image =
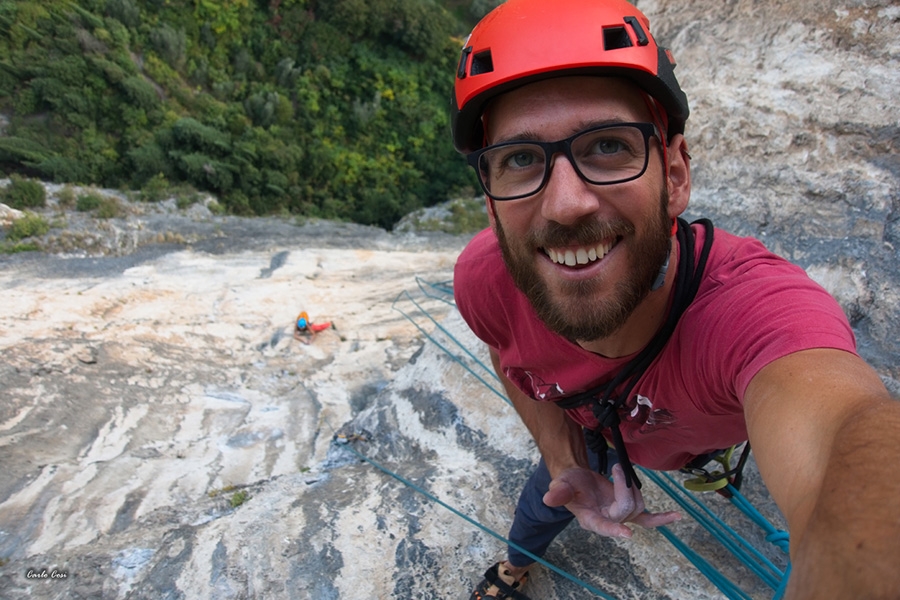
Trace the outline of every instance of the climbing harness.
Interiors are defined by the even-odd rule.
[[[693,492],[716,491],[728,499],[730,493],[727,489],[729,485],[736,489],[740,489],[743,476],[743,471],[750,453],[750,442],[745,442],[740,456],[735,466],[731,467],[731,460],[737,446],[729,448],[722,452],[714,453],[697,458],[681,469],[683,473],[695,475],[695,477],[684,481],[683,486]],[[704,467],[711,461],[719,463],[725,470],[711,472]]]
[[[747,500],[739,490],[742,470],[749,456],[749,445],[745,445],[735,467],[730,465],[736,449],[731,449],[709,459],[722,465],[722,471],[711,472],[698,463],[684,470],[695,478],[681,483],[671,474],[635,467],[646,479],[655,484],[742,564],[774,592],[773,600],[780,600],[783,596],[790,571],[788,556],[789,534],[776,527]],[[432,315],[425,305],[405,290],[394,300],[393,307],[415,326],[430,342],[507,403],[512,404],[497,387],[499,379],[494,370],[478,357]],[[562,577],[604,600],[615,600],[612,596],[523,548],[435,496],[420,486],[362,453],[355,447],[355,443],[368,441],[366,436],[359,434],[335,433],[335,442],[350,450],[355,456],[449,511],[502,543],[512,547]],[[713,488],[765,535],[766,541],[783,553],[786,567],[780,569],[765,553],[739,534],[701,500],[702,496],[691,490],[708,489]],[[751,600],[751,596],[735,584],[714,565],[677,536],[669,527],[663,526],[655,529],[688,560],[718,589],[730,600]],[[454,307],[451,281],[429,283],[417,277],[416,282],[420,292],[426,298]],[[425,319],[434,326],[430,331],[417,320]],[[450,342],[443,342],[434,334],[437,329]],[[406,311],[403,304],[410,302],[416,311]]]
[[[678,218],[677,235],[680,250],[677,276],[672,305],[664,324],[644,349],[630,361],[610,380],[584,392],[556,401],[556,405],[564,409],[570,409],[589,404],[601,430],[610,430],[614,448],[624,472],[627,486],[631,487],[633,483],[641,489],[641,483],[629,458],[620,429],[621,420],[619,412],[628,400],[632,391],[646,370],[662,350],[674,331],[681,316],[694,299],[701,283],[703,272],[713,243],[713,225],[705,218],[695,222],[702,224],[705,230],[705,239],[699,260],[695,266],[694,236],[690,225]],[[587,430],[588,445],[600,458],[599,469],[602,474],[608,471],[606,447],[607,443],[598,430]],[[623,388],[614,396],[615,390],[624,384]]]

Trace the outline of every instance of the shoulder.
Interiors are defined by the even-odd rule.
[[[502,262],[502,257],[497,237],[491,228],[487,228],[476,234],[469,242],[461,253],[456,264],[456,274],[464,276],[469,273],[471,270],[486,266],[492,267],[495,265],[485,265],[485,260]]]
[[[532,319],[532,311],[526,299],[517,288],[505,265],[497,238],[491,229],[486,229],[476,235],[458,257],[454,271],[454,296],[461,315],[476,335],[490,346],[496,348],[507,345],[511,330],[509,323]]]
[[[782,310],[790,307],[778,306],[788,298],[803,304],[808,304],[829,312],[842,312],[833,297],[807,274],[803,268],[768,250],[762,242],[754,238],[741,237],[716,228],[714,241],[697,298],[711,297],[721,301],[728,300],[753,306],[762,309]]]
[[[751,378],[765,365],[788,354],[814,348],[830,348],[855,352],[855,338],[847,318],[837,301],[821,286],[809,277],[803,268],[771,252],[757,239],[737,236],[716,228],[714,243],[697,296],[679,325],[683,350],[696,358],[695,367],[731,381],[735,395],[741,397]]]
[[[495,294],[512,283],[504,262],[497,238],[491,229],[486,229],[476,234],[458,257],[454,270],[454,291],[457,297],[457,302],[466,301],[472,292],[477,292],[480,298],[484,297],[488,292]]]

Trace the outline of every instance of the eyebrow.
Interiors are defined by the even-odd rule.
[[[615,118],[586,120],[579,122],[576,126],[566,138],[589,129],[606,125],[611,125],[620,124],[634,121],[628,121],[619,117],[613,117]],[[505,136],[494,140],[490,140],[490,145],[513,142],[531,142],[544,141],[540,135],[536,131],[527,129],[509,136]],[[557,140],[547,140],[551,142]]]

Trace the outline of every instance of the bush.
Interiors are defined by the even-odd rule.
[[[160,172],[146,181],[140,191],[140,200],[146,202],[159,202],[170,196],[168,179]]]
[[[97,209],[100,205],[103,199],[100,195],[94,192],[89,192],[89,193],[78,196],[76,202],[76,210],[80,212],[88,212]]]
[[[131,100],[133,104],[145,110],[151,110],[157,107],[161,102],[160,96],[152,85],[140,76],[133,76],[122,79],[121,85],[127,97]]]
[[[0,253],[5,254],[14,254],[24,252],[40,251],[40,246],[34,242],[21,242],[23,243],[9,244],[0,244]],[[2,561],[0,561],[0,566],[2,566]]]
[[[120,217],[124,215],[125,211],[123,206],[117,198],[110,196],[102,197],[97,208],[97,218],[107,219]]]
[[[164,23],[163,25],[151,32],[150,38],[154,48],[158,55],[172,67],[178,69],[183,66],[185,60],[187,40],[184,30],[176,30],[169,25]]]
[[[2,191],[0,198],[4,203],[13,208],[20,210],[30,208],[42,208],[46,206],[46,191],[43,185],[39,182],[14,174],[10,176],[11,183]]]
[[[141,20],[140,9],[133,0],[109,0],[106,7],[109,15],[113,17],[128,27],[139,27]]]
[[[118,198],[111,196],[105,196],[95,191],[90,191],[82,195],[78,196],[75,207],[78,212],[88,212],[96,210],[96,216],[103,219],[114,218],[123,216],[125,210]]]
[[[43,235],[49,231],[50,225],[43,216],[28,212],[24,216],[16,220],[11,224],[7,233],[7,238],[12,241],[16,241],[30,237]]]
[[[77,199],[74,191],[71,186],[67,185],[57,193],[57,202],[59,207],[66,209],[70,209],[76,206]]]

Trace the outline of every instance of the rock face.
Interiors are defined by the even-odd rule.
[[[650,15],[653,30],[672,48],[679,63],[676,71],[692,104],[687,133],[693,159],[692,216],[709,216],[720,227],[761,238],[771,249],[801,265],[840,300],[855,326],[865,358],[897,377],[900,352],[900,302],[896,264],[900,246],[900,195],[897,191],[900,178],[900,112],[896,100],[900,86],[900,6],[889,0],[855,2],[748,0],[685,3],[674,0],[641,0],[638,5]]]
[[[182,218],[134,214],[122,225],[108,224],[115,256],[20,255],[0,258],[0,382],[0,598],[461,598],[504,549],[490,531],[505,535],[519,488],[538,456],[512,409],[488,387],[487,359],[439,288],[418,287],[416,279],[446,282],[466,238],[399,235],[357,226],[222,218],[197,209]],[[884,2],[693,2],[640,0],[658,36],[674,50],[693,111],[688,130],[694,169],[693,217],[710,216],[718,226],[753,235],[800,264],[837,296],[855,325],[863,353],[892,385],[900,367],[897,269],[898,159],[900,7]],[[571,526],[547,554],[549,562],[612,598],[721,598],[721,593],[657,532],[637,531],[632,541],[598,539]],[[672,529],[755,598],[772,598],[772,591],[737,565],[688,518]],[[581,583],[542,567],[528,588],[531,597],[549,600],[592,596]],[[291,338],[291,322],[300,310],[335,324],[308,346]],[[777,526],[784,526],[751,464],[744,492]],[[716,495],[704,500],[750,539],[766,544]],[[657,511],[675,508],[669,497],[647,483],[648,505]]]
[[[4,401],[0,421],[4,471],[0,486],[0,553],[6,559],[0,578],[1,597],[156,598],[458,598],[497,556],[502,546],[492,536],[449,510],[447,505],[496,532],[505,533],[515,496],[535,461],[535,449],[511,408],[450,355],[459,356],[485,380],[489,374],[462,351],[470,348],[483,366],[488,359],[439,291],[416,287],[416,274],[445,282],[464,239],[436,250],[429,241],[415,250],[375,248],[384,243],[352,231],[356,249],[308,248],[298,228],[295,244],[218,254],[188,249],[118,265],[113,258],[56,261],[41,257],[8,266],[0,276],[8,309],[2,319]],[[587,581],[615,596],[715,598],[715,593],[656,533],[639,532],[632,544],[599,539],[572,530],[549,560],[577,574],[601,552],[603,572]],[[307,346],[291,338],[291,322],[300,307],[335,324]],[[584,588],[546,571],[536,575],[532,589],[538,598],[582,597]],[[656,506],[667,505],[661,494],[649,492]],[[436,343],[424,340],[416,326],[432,333]]]

